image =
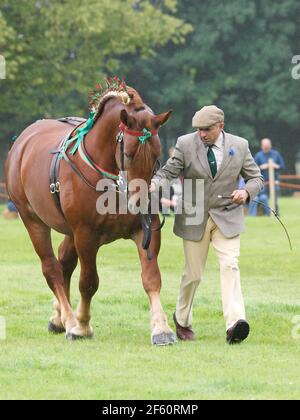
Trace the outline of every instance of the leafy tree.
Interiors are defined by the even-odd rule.
[[[227,123],[226,129],[249,139],[254,151],[258,148],[259,139],[269,135],[274,141],[274,145],[282,151],[292,170],[300,136],[299,116],[300,106],[300,81],[293,80],[291,76],[293,55],[300,54],[300,3],[296,0],[287,0],[275,3],[270,0],[233,0],[226,2],[215,0],[181,0],[178,4],[178,16],[193,25],[194,31],[189,36],[185,45],[179,47],[170,44],[160,49],[155,57],[146,61],[137,58],[131,66],[128,75],[132,82],[142,90],[143,85],[152,88],[145,91],[148,102],[156,108],[174,107],[175,113],[173,119],[166,127],[164,133],[167,138],[166,148],[176,141],[176,137],[191,130],[191,119],[195,111],[204,105],[214,103],[225,109]],[[127,69],[130,63],[124,57],[124,65]]]
[[[191,28],[180,19],[171,15],[176,2],[168,0],[162,1],[160,9],[146,0],[130,0],[125,3],[121,0],[58,0],[16,0],[12,1],[0,0],[0,48],[7,61],[7,80],[0,85],[1,99],[1,111],[21,125],[37,116],[53,117],[69,113],[82,113],[88,91],[93,85],[106,75],[116,71],[119,56],[124,53],[131,54],[135,53],[143,57],[153,53],[154,47],[163,46],[167,41],[180,42]]]
[[[20,131],[29,123],[39,118],[53,118],[66,115],[86,115],[88,91],[101,79],[116,72],[120,56],[136,54],[142,58],[153,54],[155,48],[161,47],[168,42],[178,43],[183,41],[185,36],[192,28],[179,18],[174,16],[176,0],[161,0],[159,4],[146,0],[73,0],[0,0],[0,54],[5,57],[7,65],[7,80],[0,80],[0,120],[1,124],[0,147],[2,158],[7,149],[7,139]]]

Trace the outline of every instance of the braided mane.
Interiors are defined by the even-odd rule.
[[[104,107],[108,100],[115,98],[120,98],[123,104],[128,106],[130,105],[139,110],[141,109],[145,109],[144,103],[141,97],[136,90],[126,85],[125,81],[120,79],[116,76],[113,78],[108,78],[105,82],[106,86],[105,88],[98,84],[96,85],[96,89],[89,94],[89,107],[90,111],[95,113],[95,121],[99,118],[103,111]]]

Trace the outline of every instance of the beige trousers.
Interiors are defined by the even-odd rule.
[[[238,259],[240,252],[240,235],[230,239],[225,237],[214,222],[211,217],[209,217],[204,235],[201,241],[196,242],[192,241],[183,240],[184,251],[185,255],[185,268],[180,287],[179,295],[176,308],[176,318],[179,324],[184,327],[190,327],[192,324],[192,306],[195,293],[203,276],[209,248],[211,242],[219,260],[220,268],[221,288],[223,311],[227,330],[233,326],[239,319],[245,319],[245,310],[240,281],[240,273]]]

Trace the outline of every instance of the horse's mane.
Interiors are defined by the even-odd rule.
[[[152,110],[146,105],[138,92],[134,88],[127,86],[125,82],[116,77],[113,79],[110,78],[106,80],[106,88],[104,89],[101,85],[97,84],[95,90],[88,95],[90,99],[89,106],[90,111],[94,113],[94,121],[97,121],[103,113],[106,105],[112,98],[117,98],[131,111],[140,112],[138,111],[146,110],[152,113]],[[137,150],[136,157],[139,162],[143,162],[143,166],[150,174],[152,166],[152,153],[149,144],[144,145],[140,144]]]
[[[95,113],[94,119],[97,120],[102,114],[104,110],[106,104],[110,99],[115,98],[119,98],[123,104],[132,108],[136,111],[145,110],[145,105],[141,97],[137,91],[131,87],[127,86],[124,80],[121,81],[119,78],[115,77],[116,78],[108,78],[105,83],[106,83],[106,88],[104,88],[99,84],[96,85],[96,89],[89,94],[89,100],[90,98],[89,107],[90,111]]]

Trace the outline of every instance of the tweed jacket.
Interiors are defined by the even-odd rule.
[[[182,136],[178,139],[174,156],[168,160],[164,167],[159,170],[152,180],[157,186],[166,187],[170,181],[182,175],[184,176],[183,203],[188,202],[196,207],[200,196],[202,211],[202,215],[197,223],[190,223],[190,209],[187,213],[184,205],[179,214],[175,214],[174,233],[185,240],[198,241],[202,239],[209,216],[213,219],[217,226],[227,238],[232,238],[242,233],[244,229],[244,214],[242,205],[233,204],[231,200],[219,196],[229,196],[239,187],[240,177],[244,178],[245,184],[244,188],[249,194],[250,200],[256,197],[263,186],[263,177],[250,152],[247,140],[228,133],[223,132],[224,144],[224,156],[215,178],[212,177],[207,155],[207,150],[200,138],[198,132]],[[193,185],[191,192],[185,199],[186,180],[190,180]],[[202,189],[202,193],[197,195],[197,189]]]

